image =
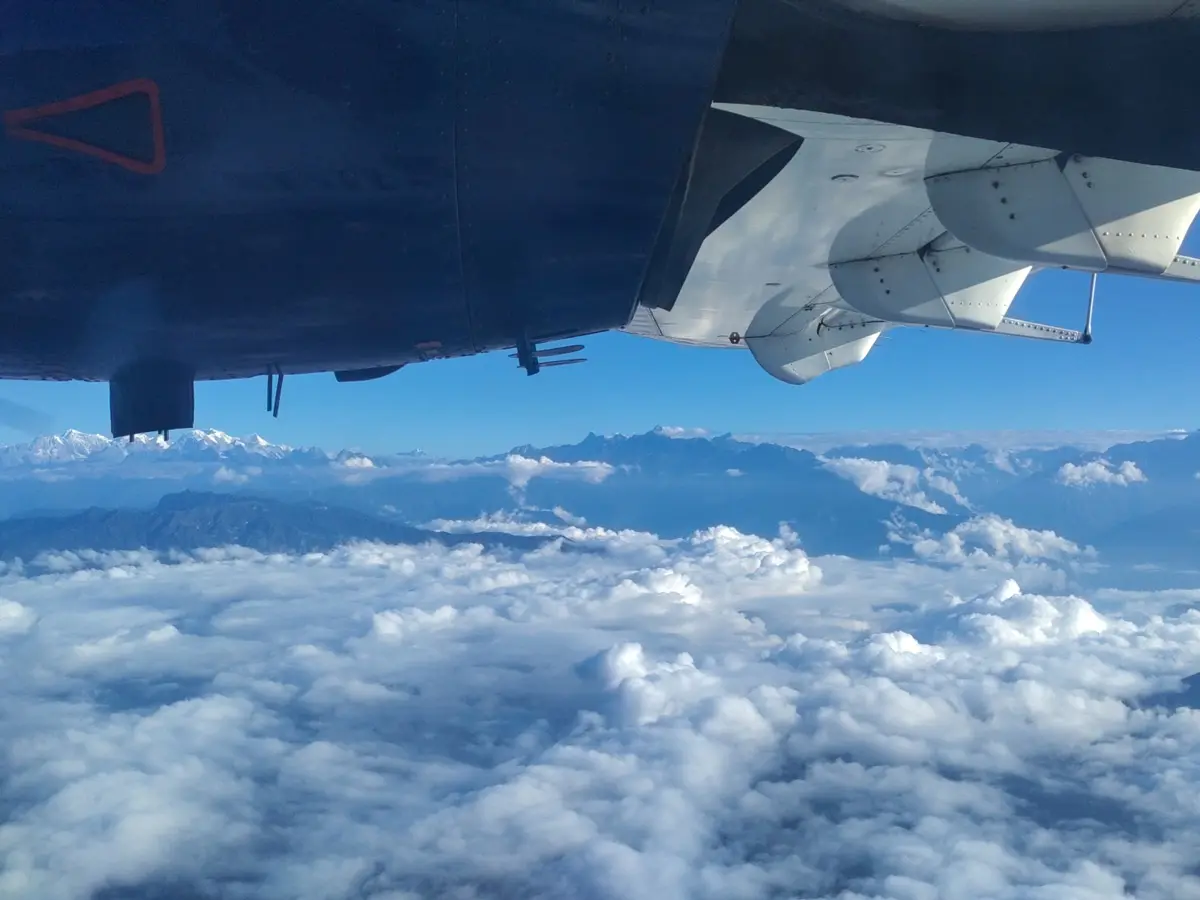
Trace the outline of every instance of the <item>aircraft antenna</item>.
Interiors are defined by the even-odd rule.
[[[275,392],[273,400],[273,407],[272,416],[278,419],[284,379],[284,374],[280,366],[276,363],[275,367],[276,377]]]
[[[278,364],[273,363],[267,366],[267,410],[273,417],[278,418],[283,386],[284,373]]]
[[[575,344],[544,348],[538,348],[529,343],[523,347],[519,344],[517,353],[509,354],[509,358],[517,358],[519,367],[525,368],[530,375],[535,374],[543,368],[577,364],[587,361],[583,358],[559,359],[552,358],[575,353],[583,349],[583,344]]]
[[[1089,300],[1085,325],[1081,339],[1081,343],[1088,344],[1092,343],[1092,326],[1098,273],[1093,272],[1091,276]]]
[[[519,367],[524,368],[529,376],[536,375],[540,370],[540,360],[535,343],[529,340],[527,334],[523,334],[516,347]]]

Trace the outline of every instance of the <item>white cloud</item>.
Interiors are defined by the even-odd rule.
[[[1007,579],[995,589],[968,601],[953,600],[944,614],[944,621],[954,624],[952,631],[974,633],[986,643],[999,647],[1017,647],[1073,641],[1088,635],[1101,634],[1109,629],[1109,622],[1084,599],[1072,596],[1054,598],[1024,593],[1016,580]]]
[[[1125,486],[1135,483],[1147,482],[1147,477],[1133,461],[1126,461],[1115,467],[1108,460],[1098,459],[1079,465],[1067,462],[1057,471],[1056,479],[1062,484],[1073,487],[1086,487],[1098,484]]]
[[[945,534],[940,535],[924,532],[919,535],[905,534],[899,530],[891,536],[894,541],[911,544],[918,557],[935,562],[959,564],[970,563],[991,563],[997,560],[1012,562],[1036,560],[1066,561],[1081,557],[1087,558],[1096,555],[1091,548],[1082,548],[1074,542],[1049,530],[1028,529],[1017,525],[1012,521],[993,514],[970,518]]]
[[[652,432],[668,437],[675,438],[701,438],[709,436],[710,432],[703,428],[694,428],[675,426],[657,426]]]
[[[969,501],[961,492],[958,486],[950,477],[938,473],[932,468],[927,467],[922,473],[926,483],[930,489],[940,492],[952,498],[959,505],[968,509],[972,506]]]
[[[243,484],[248,482],[250,477],[246,472],[236,470],[226,466],[222,465],[213,473],[213,481],[218,484]]]
[[[439,463],[424,465],[418,470],[425,480],[438,482],[485,475],[499,475],[506,478],[514,488],[523,489],[535,478],[579,479],[589,483],[600,483],[614,473],[614,467],[606,463],[596,461],[558,462],[545,457],[533,459],[516,454],[510,454],[502,460],[453,463]]]
[[[854,483],[863,493],[889,500],[936,514],[946,514],[946,509],[931,499],[920,488],[923,472],[912,466],[862,458],[823,458],[822,465],[828,470]],[[928,485],[945,492],[958,499],[957,487],[948,479],[943,476],[936,476],[936,485],[931,481]],[[932,469],[927,474],[932,475]]]
[[[1015,475],[1017,471],[1012,459],[1012,451],[1005,449],[997,449],[989,451],[986,458],[995,468],[1005,473]]]
[[[373,469],[377,468],[376,463],[370,458],[364,455],[358,454],[348,454],[336,461],[337,464],[343,467],[351,469]]]
[[[31,629],[37,618],[33,611],[19,603],[0,597],[0,634],[25,633]]]
[[[585,544],[601,542],[611,553],[616,546],[632,545],[636,546],[657,545],[661,543],[656,536],[630,530],[614,530],[599,526],[590,526],[582,519],[571,521],[571,514],[557,509],[551,511],[552,522],[530,517],[531,510],[526,509],[519,514],[500,511],[484,514],[472,519],[434,519],[420,526],[429,530],[460,534],[496,532],[516,535],[550,537],[560,536],[570,541]]]
[[[97,894],[296,898],[771,898],[1184,897],[1200,893],[1194,862],[1200,849],[1200,712],[1138,703],[1200,668],[1200,612],[1171,610],[1178,597],[1107,597],[1102,611],[1082,596],[1034,593],[984,567],[808,559],[788,531],[771,540],[718,526],[679,541],[562,523],[585,548],[493,556],[479,549],[362,545],[293,558],[220,548],[166,563],[147,553],[59,554],[0,577],[1,722],[0,896],[85,899]],[[979,518],[929,557],[971,561],[971,546],[992,557],[1072,560],[1084,551],[1058,536]]]
[[[556,506],[551,511],[552,515],[560,521],[576,527],[582,528],[587,526],[587,522],[585,518],[573,514],[561,507]]]

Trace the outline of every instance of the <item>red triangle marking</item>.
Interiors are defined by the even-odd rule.
[[[98,90],[41,106],[5,111],[3,115],[6,134],[11,138],[44,143],[58,148],[89,155],[138,174],[153,175],[161,173],[166,165],[165,143],[159,89],[154,80],[139,78],[120,83]],[[88,143],[27,127],[27,123],[88,109],[135,94],[146,94],[150,104],[150,122],[154,151],[153,160],[147,161],[127,156]]]

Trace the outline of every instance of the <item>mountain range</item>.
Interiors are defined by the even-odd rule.
[[[810,552],[877,557],[885,546],[893,553],[896,530],[943,535],[973,517],[992,513],[1027,528],[1050,529],[1082,545],[1093,545],[1106,560],[1163,566],[1194,565],[1200,532],[1200,434],[1179,433],[1109,446],[1105,451],[1070,445],[1016,449],[982,445],[925,447],[894,443],[830,447],[819,453],[767,441],[692,434],[662,427],[639,435],[589,435],[575,444],[547,447],[520,446],[504,454],[465,460],[437,459],[418,452],[380,454],[285,447],[254,436],[242,440],[217,431],[185,431],[169,442],[142,438],[129,443],[74,431],[0,449],[0,518],[59,522],[53,537],[62,547],[86,546],[97,528],[118,526],[129,534],[153,534],[190,545],[207,529],[211,540],[249,540],[252,529],[231,523],[327,516],[318,538],[281,528],[265,528],[262,549],[316,547],[342,531],[348,536],[389,540],[387,528],[418,527],[435,520],[472,520],[498,512],[562,524],[558,510],[605,527],[639,529],[674,538],[717,523],[760,534],[773,534],[783,522],[795,530]],[[0,557],[47,544],[52,532],[25,525],[27,539],[0,527]],[[162,498],[191,491],[186,520],[177,499],[162,508]],[[155,522],[115,517],[115,509],[160,516]],[[228,506],[250,495],[257,504],[284,503],[286,508]],[[65,528],[64,515],[77,520],[74,531]],[[395,531],[397,541],[416,537]]]
[[[0,522],[0,561],[33,560],[45,552],[109,551],[142,549],[159,552],[190,551],[214,547],[239,546],[265,553],[300,553],[325,552],[348,542],[363,541],[411,545],[433,541],[450,547],[474,542],[494,551],[503,548],[527,551],[538,549],[552,539],[499,533],[448,533],[412,527],[396,521],[353,510],[314,503],[290,502],[261,497],[224,495],[189,491],[167,495],[149,509],[91,509],[57,515],[18,516]]]

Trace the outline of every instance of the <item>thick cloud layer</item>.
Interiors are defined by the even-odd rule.
[[[0,575],[1,751],[0,897],[530,898],[951,898],[1200,897],[1199,714],[1184,704],[1179,679],[1200,669],[1200,613],[1191,594],[1078,596],[1020,586],[1021,564],[1056,565],[1086,552],[1054,535],[987,518],[967,523],[925,563],[808,559],[789,532],[771,540],[716,527],[681,541],[567,525],[578,547],[497,558],[474,548],[359,546],[294,559],[225,548],[168,561],[143,553],[49,555]]]

